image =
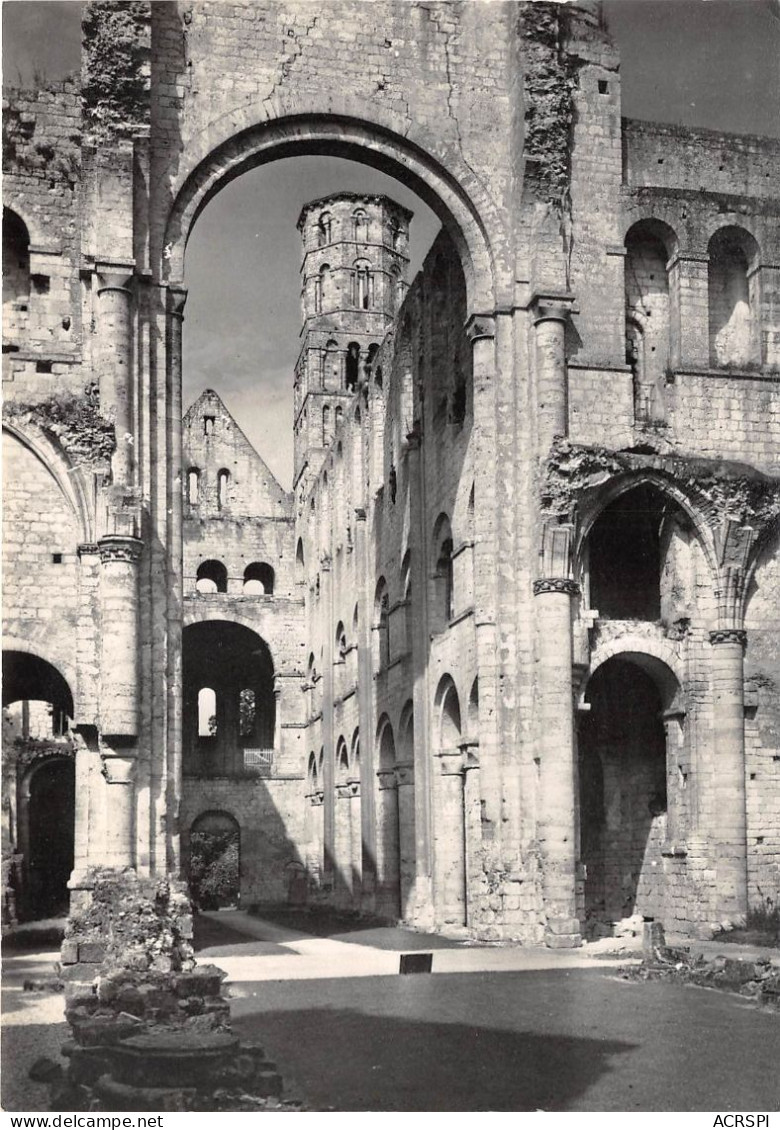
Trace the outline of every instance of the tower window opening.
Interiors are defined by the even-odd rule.
[[[356,389],[358,382],[359,370],[360,348],[359,343],[352,342],[348,345],[346,358],[345,377],[346,388],[352,392]]]
[[[317,229],[318,246],[323,247],[331,242],[332,222],[331,214],[327,212],[323,212],[320,217]]]
[[[227,569],[222,562],[215,560],[208,560],[201,563],[197,570],[196,581],[196,591],[203,594],[227,593]]]
[[[188,501],[190,505],[196,505],[199,500],[199,489],[200,473],[198,469],[194,468],[190,468],[187,475],[188,495]]]
[[[366,213],[363,209],[356,209],[353,215],[353,229],[355,242],[362,243],[367,242],[368,236],[368,217]]]
[[[203,417],[204,435],[211,436],[214,432],[215,420],[215,416],[211,415],[206,415]]]
[[[217,733],[217,703],[215,689],[208,687],[202,687],[198,693],[198,738],[205,738],[215,737]]]
[[[250,688],[243,688],[239,694],[239,722],[240,736],[245,738],[254,736],[256,717],[256,697],[254,689]]]
[[[226,507],[228,503],[228,490],[230,479],[230,475],[229,471],[225,469],[221,469],[218,473],[217,486],[218,505],[220,509]]]
[[[275,574],[272,566],[263,562],[255,562],[247,565],[244,574],[243,592],[248,595],[272,595],[274,591]]]

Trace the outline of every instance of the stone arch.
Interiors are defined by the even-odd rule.
[[[434,733],[434,741],[437,749],[455,749],[460,743],[462,732],[462,716],[459,696],[455,682],[451,675],[446,674],[441,677],[434,698],[435,717],[436,725]]]
[[[636,914],[651,918],[663,917],[665,902],[665,872],[663,854],[670,834],[678,829],[685,775],[682,692],[678,674],[666,660],[676,661],[663,647],[665,642],[640,639],[613,641],[592,664],[585,692],[588,709],[581,712],[578,730],[578,772],[580,855],[586,871],[583,932],[587,937],[611,932],[613,923]]]
[[[192,822],[189,829],[187,859],[187,872],[190,889],[195,904],[205,909],[216,909],[222,906],[235,905],[240,899],[241,865],[241,824],[230,811],[219,809],[210,809],[199,814]]]
[[[9,656],[15,653],[20,653],[29,658],[31,664],[40,663],[53,670],[57,678],[57,685],[62,687],[63,707],[70,707],[70,717],[73,717],[74,707],[73,688],[77,686],[76,668],[72,662],[67,662],[53,655],[44,645],[4,634],[3,639],[3,686],[2,690],[4,706],[24,696],[15,694],[13,687],[13,677],[9,678],[7,665]],[[14,694],[13,699],[7,696]]]
[[[2,430],[14,438],[32,454],[44,467],[54,479],[75,514],[79,528],[79,534],[83,543],[93,543],[95,535],[92,514],[82,476],[59,447],[54,444],[40,429],[36,428],[34,435],[29,432],[8,421],[3,421]]]
[[[677,648],[669,640],[647,638],[637,634],[626,634],[619,638],[598,644],[592,653],[588,673],[581,691],[580,702],[586,703],[587,688],[595,672],[611,658],[621,657],[636,664],[655,680],[661,693],[665,709],[682,708],[682,688],[684,676],[683,665]]]
[[[448,154],[446,167],[436,158],[385,124],[365,120],[365,103],[346,97],[350,112],[323,115],[321,107],[312,104],[307,113],[300,95],[291,106],[282,105],[282,98],[261,104],[270,120],[258,123],[256,105],[203,132],[201,148],[193,144],[193,160],[172,183],[172,204],[163,231],[158,230],[152,256],[160,277],[170,283],[183,279],[184,253],[189,234],[202,209],[223,186],[244,172],[275,159],[307,154],[339,156],[376,167],[408,185],[436,212],[456,245],[466,279],[469,313],[490,312],[495,305],[494,258],[487,233],[488,225],[499,226],[495,206],[459,156]]]
[[[617,475],[595,492],[586,505],[581,505],[573,557],[575,568],[575,576],[581,576],[584,566],[584,549],[593,526],[607,507],[623,494],[645,484],[653,486],[676,503],[691,521],[711,573],[711,578],[714,585],[718,576],[718,559],[712,530],[701,510],[685,491],[666,475],[654,468],[646,468]]]

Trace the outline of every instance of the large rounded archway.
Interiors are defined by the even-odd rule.
[[[679,706],[677,680],[669,668],[655,657],[628,653],[611,656],[590,677],[585,697],[590,708],[581,718],[578,735],[579,767],[580,858],[586,869],[584,933],[591,935],[609,934],[615,922],[638,914],[647,919],[662,918],[664,894],[663,848],[667,840],[667,721],[673,705]]]
[[[8,881],[14,886],[10,894],[21,917],[34,920],[67,913],[69,900],[68,884],[74,863],[75,815],[75,762],[70,727],[74,711],[72,691],[59,670],[42,657],[26,651],[10,650],[3,652],[3,737],[4,741],[3,818],[4,852],[9,852],[15,861]]]
[[[276,707],[274,692],[274,665],[268,645],[258,634],[242,624],[221,620],[211,620],[189,625],[183,631],[184,741],[183,775],[199,777],[225,777],[241,775],[250,764],[272,758],[275,741]]]

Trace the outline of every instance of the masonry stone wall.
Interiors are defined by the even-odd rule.
[[[706,932],[777,892],[778,820],[771,784],[777,767],[776,650],[780,307],[776,142],[621,119],[619,58],[596,4],[374,4],[134,3],[87,6],[82,84],[10,95],[5,122],[7,203],[29,235],[29,291],[23,229],[6,289],[14,338],[5,359],[8,427],[41,450],[57,481],[26,447],[14,448],[11,540],[9,626],[40,646],[55,619],[55,662],[76,691],[77,901],[89,898],[89,870],[99,863],[155,876],[179,869],[192,821],[209,808],[232,813],[242,828],[244,899],[312,899],[486,937],[577,945],[595,878],[583,856],[576,730],[587,710],[589,681],[613,658],[638,663],[662,696],[668,811],[652,815],[653,870],[640,874],[641,902],[679,929]],[[319,201],[304,215],[306,327],[296,373],[296,490],[285,494],[212,392],[185,413],[180,400],[185,246],[194,222],[225,182],[262,162],[315,152],[354,158],[395,175],[433,206],[444,228],[410,289],[361,291],[353,252],[359,244],[382,279],[404,259],[384,218],[405,216],[388,198],[364,198],[380,242],[345,239],[342,221],[357,201],[336,195],[328,255],[350,274],[336,324],[317,303]],[[274,719],[273,746],[248,759],[238,744],[227,776],[188,762],[182,738],[192,723],[187,645],[194,640],[233,640],[237,669],[257,638]],[[677,524],[647,537],[659,571],[657,608],[620,621],[591,605],[593,532],[601,515],[624,511],[638,489]],[[625,792],[638,813],[649,781],[638,750]],[[226,592],[197,587],[204,561],[225,567]],[[44,562],[50,527],[68,541],[61,564]],[[613,561],[635,575],[630,549],[615,535]],[[600,923],[608,931],[623,908],[613,888]],[[23,510],[33,509],[43,528],[16,538]],[[51,598],[26,582],[31,566],[50,583]],[[274,569],[273,594],[266,573],[243,585],[248,565]],[[351,340],[361,346],[360,366],[345,379]],[[344,376],[327,349],[335,326]]]

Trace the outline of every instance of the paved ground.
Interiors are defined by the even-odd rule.
[[[454,1111],[592,1110],[596,1111],[779,1110],[780,1018],[737,997],[701,989],[622,981],[613,967],[628,956],[607,956],[614,939],[565,953],[529,948],[477,947],[402,930],[283,915],[271,922],[236,911],[205,915],[197,924],[198,957],[227,969],[235,1028],[243,1038],[261,1042],[283,1072],[288,1097],[300,1098],[313,1110]],[[19,951],[4,959],[2,1103],[5,1110],[45,1110],[45,1089],[25,1078],[30,1064],[41,1054],[54,1058],[66,1036],[61,996],[24,993],[25,978],[50,976],[56,952]],[[398,975],[399,954],[424,949],[433,954],[433,975]],[[735,956],[736,946],[719,948]]]

